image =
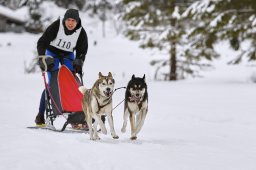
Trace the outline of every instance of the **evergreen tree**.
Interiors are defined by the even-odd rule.
[[[94,16],[98,17],[102,23],[102,36],[105,37],[106,35],[105,27],[105,23],[108,19],[112,18],[110,16],[112,12],[111,10],[113,9],[113,3],[112,5],[111,0],[88,0],[86,6],[85,5],[85,9],[92,17]]]
[[[39,33],[43,31],[43,25],[41,20],[42,14],[41,10],[40,9],[40,5],[42,1],[43,0],[28,0],[26,3],[29,7],[30,21],[29,19],[27,23],[26,24],[26,29],[28,32],[35,33]]]
[[[194,39],[196,44],[201,44],[204,40],[207,46],[212,48],[215,43],[221,40],[228,40],[232,48],[240,52],[238,56],[229,63],[240,63],[245,57],[249,61],[256,60],[256,0],[217,0],[201,0],[193,4],[184,12],[183,16],[192,20],[200,24],[190,26],[192,30],[190,33],[189,38]],[[242,47],[242,42],[246,42],[247,45]],[[197,37],[206,37],[200,39]],[[198,45],[194,47],[197,49]]]
[[[102,22],[102,36],[104,37],[106,36],[105,27],[105,23],[107,19],[107,11],[111,10],[112,8],[111,2],[110,4],[107,0],[101,0],[97,5],[97,13],[99,17],[99,18]]]
[[[0,5],[2,5],[10,8],[15,10],[16,9],[19,7],[20,0],[0,0]]]
[[[208,57],[208,53],[212,53],[212,50],[205,50],[206,55],[192,55],[192,52],[188,53],[190,46],[190,42],[187,41],[187,32],[191,23],[185,18],[181,18],[180,14],[181,14],[192,1],[190,0],[157,0],[159,1],[151,0],[140,1],[130,0],[123,0],[126,10],[122,16],[123,19],[127,25],[127,29],[125,33],[131,40],[136,40],[140,41],[142,48],[156,48],[169,54],[169,59],[155,60],[150,63],[158,67],[156,71],[165,66],[169,65],[169,71],[166,75],[166,79],[171,80],[175,80],[183,78],[189,74],[196,75],[197,71],[196,69],[204,66],[208,66],[208,64],[200,63],[200,62],[204,56],[206,59],[210,59],[213,57]]]
[[[69,8],[77,8],[81,10],[81,8],[82,10],[86,2],[86,0],[71,0],[73,1],[67,0],[55,0],[55,2],[58,6],[63,7],[68,9]]]

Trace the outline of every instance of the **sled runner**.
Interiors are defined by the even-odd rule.
[[[58,129],[53,129],[48,127],[38,126],[30,126],[26,128],[31,129],[43,130],[56,132],[69,133],[88,133],[88,131],[86,130],[77,130],[72,128],[68,128],[64,130],[66,131],[56,130]]]

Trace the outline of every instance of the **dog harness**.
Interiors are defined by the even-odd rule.
[[[139,103],[140,102],[140,98],[135,96],[131,96],[130,98],[129,96],[129,102],[134,102]]]
[[[142,107],[142,101],[143,100],[144,96],[143,96],[142,100],[140,98],[136,96],[132,95],[133,96],[128,97],[128,101],[133,103],[133,102],[137,104],[139,109],[140,111]],[[129,112],[133,112],[129,109],[128,107]]]
[[[106,99],[109,101],[105,104],[103,105],[100,105],[97,99],[96,97],[96,99],[98,106],[99,110],[100,110],[109,104],[112,100],[110,98]]]
[[[110,97],[103,101],[103,103],[107,101],[107,103],[103,105],[100,105],[99,100],[98,102],[97,94],[96,97],[93,93],[93,90],[92,89],[88,89],[88,91],[87,89],[84,95],[85,96],[87,96],[88,103],[92,102],[91,101],[91,97],[89,96],[94,96],[95,97],[97,102],[98,108],[100,110],[106,106],[112,101],[111,97]]]

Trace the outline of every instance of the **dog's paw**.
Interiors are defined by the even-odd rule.
[[[102,138],[98,137],[93,137],[89,139],[95,141],[97,140],[100,140]]]
[[[132,140],[136,140],[138,138],[136,136],[132,136],[130,139]]]
[[[94,138],[94,140],[98,140],[102,139],[98,136]]]
[[[122,128],[121,131],[123,133],[127,132],[126,131],[126,128]]]
[[[113,139],[119,139],[119,136],[115,135],[114,137],[113,135]]]
[[[103,128],[102,130],[101,128],[101,132],[105,135],[107,135],[107,131],[106,128]]]

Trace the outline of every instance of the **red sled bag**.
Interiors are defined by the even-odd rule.
[[[59,88],[60,102],[62,106],[62,112],[81,112],[82,110],[82,99],[83,95],[82,94],[78,89],[79,88],[79,84],[72,73],[66,66],[62,65],[60,68],[58,75],[58,84]]]

